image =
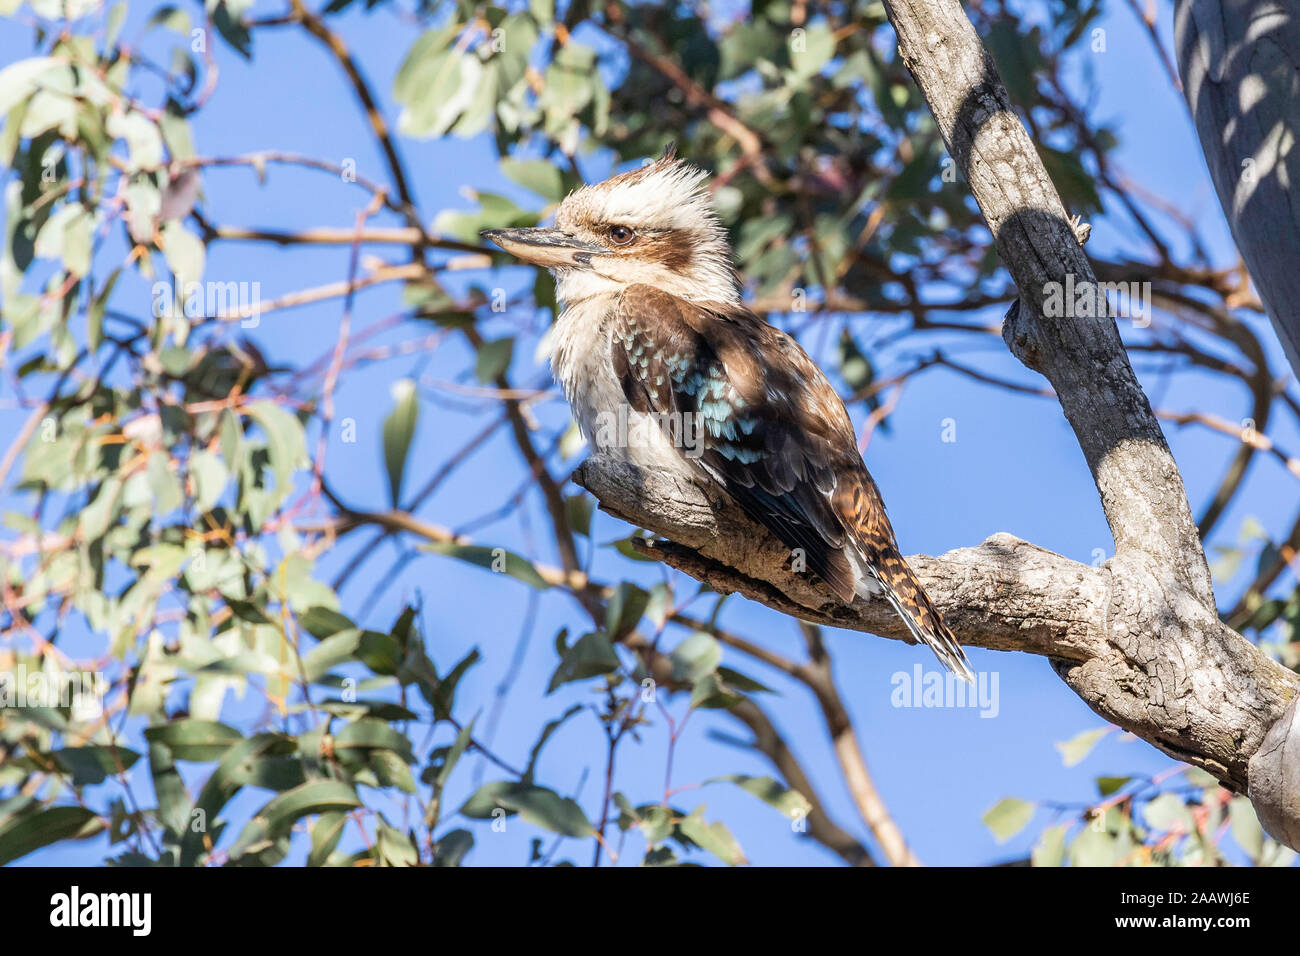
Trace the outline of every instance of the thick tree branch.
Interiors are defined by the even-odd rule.
[[[1117,326],[1110,315],[1046,309],[1051,290],[1097,282],[1066,212],[978,37],[957,0],[887,0],[886,9],[899,38],[900,52],[926,98],[950,152],[964,170],[1004,262],[1022,294],[1003,327],[1013,354],[1051,381],[1092,471],[1116,545],[1116,557],[1107,563],[1111,596],[1103,627],[1106,652],[1078,665],[1058,664],[1058,674],[1098,712],[1180,758],[1201,763],[1231,786],[1248,785],[1260,745],[1295,695],[1298,680],[1220,622],[1205,559],[1177,467],[1122,346]],[[1276,787],[1251,793],[1276,836],[1292,840],[1300,825],[1275,825],[1300,807],[1279,805]],[[1225,739],[1220,694],[1232,693],[1236,726]],[[1295,779],[1300,768],[1261,767],[1260,777]],[[1291,751],[1278,746],[1265,754],[1275,762]]]
[[[1122,346],[1116,323],[1108,316],[1076,315],[1074,309],[1044,310],[1052,291],[1097,281],[1069,218],[1024,126],[1016,116],[990,58],[957,0],[905,0],[885,4],[899,38],[900,54],[922,90],[948,148],[964,174],[992,232],[997,250],[1022,295],[1004,323],[1004,337],[1016,357],[1051,381],[1094,476],[1119,557],[1155,563],[1179,576],[1179,585],[1204,603],[1212,601],[1210,579],[1178,471]]]

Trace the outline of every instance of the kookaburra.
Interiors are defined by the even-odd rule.
[[[671,471],[724,490],[749,517],[769,529],[845,604],[857,596],[885,598],[905,623],[914,638],[928,645],[946,666],[968,682],[974,678],[964,653],[899,550],[879,492],[858,451],[855,431],[840,395],[796,341],[744,307],[726,233],[712,208],[705,173],[668,152],[656,162],[572,192],[557,208],[554,227],[488,230],[482,235],[522,261],[551,269],[562,310],[553,333],[552,368],[585,435],[600,453],[628,460],[642,469]]]

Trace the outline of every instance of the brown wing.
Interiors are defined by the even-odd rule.
[[[858,452],[852,423],[837,392],[796,341],[738,305],[688,302],[649,286],[631,285],[621,296],[613,318],[612,362],[630,406],[639,411],[696,415],[703,426],[704,449],[698,460],[701,470],[720,483],[740,506],[792,549],[801,549],[809,567],[847,604],[858,594],[858,572],[874,580],[862,582],[868,591],[880,591],[899,614],[915,640],[925,642],[948,667],[968,681],[974,678],[964,654],[899,550],[880,495]]]
[[[750,516],[774,532],[789,548],[801,550],[809,565],[846,603],[854,597],[855,574],[843,551],[850,536],[843,505],[845,493],[861,485],[866,472],[856,448],[855,434],[843,403],[822,373],[794,340],[738,305],[692,303],[645,285],[632,285],[622,295],[614,317],[613,363],[630,406],[636,410],[696,415],[705,441],[698,465],[722,485]]]

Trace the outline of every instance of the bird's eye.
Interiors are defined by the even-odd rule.
[[[608,231],[608,235],[613,242],[618,245],[626,245],[632,241],[635,237],[635,233],[631,228],[621,225],[612,225]]]

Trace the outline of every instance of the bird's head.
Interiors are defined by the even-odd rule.
[[[634,283],[648,284],[692,301],[738,301],[739,288],[725,231],[714,212],[706,185],[707,173],[678,158],[669,150],[658,161],[574,191],[557,207],[554,227],[486,230],[481,235],[523,261],[550,269],[557,278],[557,298],[567,303],[596,294],[616,292]]]

